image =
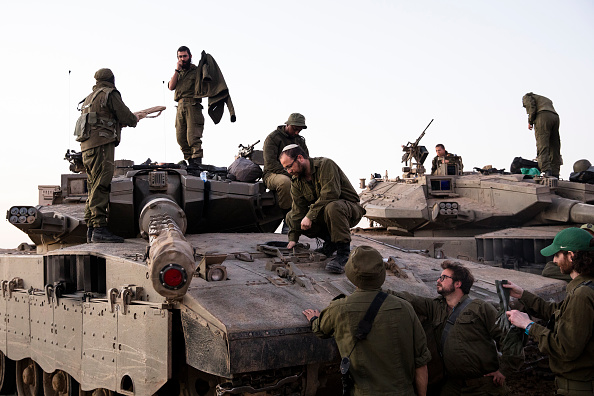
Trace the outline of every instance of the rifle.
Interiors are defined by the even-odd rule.
[[[137,115],[139,119],[140,120],[144,118],[155,118],[159,116],[166,108],[165,106],[156,106],[149,108],[132,113],[136,115]],[[149,115],[154,113],[159,113],[155,115]]]
[[[241,157],[249,159],[253,153],[255,145],[256,145],[261,141],[259,140],[254,143],[254,144],[246,146],[242,145],[244,144],[239,144],[238,149],[239,147],[239,151],[237,156],[235,157],[237,158]]]

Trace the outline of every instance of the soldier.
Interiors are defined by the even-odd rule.
[[[81,143],[82,159],[87,175],[88,196],[85,207],[84,217],[88,227],[87,242],[99,243],[104,242],[124,242],[123,238],[115,235],[107,228],[107,211],[109,200],[109,190],[114,172],[115,162],[114,156],[115,148],[120,142],[121,128],[125,126],[135,127],[139,118],[123,103],[120,93],[115,87],[114,75],[110,69],[104,68],[97,71],[94,76],[97,82],[93,88],[93,92],[85,99],[81,108],[82,114],[78,121],[76,130],[77,140]]]
[[[545,277],[566,281],[568,284],[572,279],[569,274],[565,274],[560,271],[560,269],[554,261],[548,261],[542,271],[541,275]],[[594,225],[590,223],[586,223],[588,224],[583,224],[580,228],[584,229],[594,236]]]
[[[282,166],[289,174],[293,176],[291,184],[292,208],[285,218],[290,228],[287,248],[292,249],[296,244],[301,234],[311,237],[320,237],[324,242],[322,248],[315,250],[329,257],[336,251],[338,255],[326,265],[326,271],[334,273],[344,273],[344,268],[350,252],[350,243],[351,239],[350,228],[355,226],[366,212],[359,203],[359,196],[344,173],[336,163],[330,159],[322,157],[312,158],[300,147],[296,145],[289,145],[283,149],[279,159]]]
[[[439,167],[444,165],[450,162],[450,161],[454,155],[450,154],[445,150],[445,146],[442,144],[437,144],[435,147],[436,151],[436,155],[432,161],[432,166],[431,173],[432,175],[436,174]]]
[[[418,315],[425,317],[432,326],[434,335],[443,363],[445,374],[445,381],[441,390],[441,395],[505,395],[510,392],[505,383],[505,378],[518,364],[517,357],[508,355],[507,351],[503,351],[502,363],[500,367],[496,343],[502,344],[504,335],[500,327],[495,324],[497,317],[497,310],[490,304],[478,299],[472,299],[468,296],[470,289],[474,282],[474,278],[470,271],[459,263],[445,260],[441,266],[443,270],[437,281],[437,291],[440,297],[434,299],[422,297],[406,292],[391,292],[410,302]]]
[[[357,288],[354,293],[346,298],[342,295],[335,299],[321,312],[308,308],[302,312],[310,322],[314,333],[321,338],[334,337],[342,358],[349,357],[351,361],[350,370],[354,384],[354,395],[415,395],[415,386],[417,395],[425,395],[427,384],[427,363],[431,357],[422,327],[410,304],[403,300],[380,292],[386,276],[385,266],[382,257],[378,251],[368,246],[359,246],[354,249],[346,265],[346,276]],[[364,340],[356,336],[358,327],[369,314],[369,310],[373,310],[378,314],[366,324],[372,327]],[[374,307],[377,294],[382,294],[385,299],[381,305]]]
[[[523,106],[528,114],[528,129],[532,130],[534,127],[536,140],[538,164],[541,171],[547,176],[559,177],[560,167],[563,163],[560,151],[560,141],[559,128],[560,122],[559,117],[554,108],[551,100],[545,97],[529,92],[522,99]]]
[[[307,129],[304,116],[298,113],[292,113],[284,125],[277,126],[277,129],[269,134],[264,143],[263,149],[264,161],[263,180],[267,188],[272,191],[276,191],[279,207],[284,211],[285,215],[290,210],[292,202],[291,195],[291,179],[289,173],[284,169],[279,160],[280,154],[283,148],[291,144],[296,144],[300,146],[307,155],[309,155],[308,149],[304,138],[298,134],[304,129]]]
[[[204,126],[204,118],[202,111],[201,98],[195,98],[195,88],[198,77],[198,70],[197,66],[191,63],[192,59],[192,55],[189,48],[185,46],[181,46],[177,51],[177,61],[174,73],[168,84],[169,90],[175,90],[174,99],[178,104],[175,124],[177,141],[186,160],[190,166],[201,165],[203,156],[202,143],[201,139],[203,134]]]
[[[569,274],[573,280],[566,286],[566,298],[560,303],[548,302],[510,282],[503,286],[510,289],[510,296],[520,299],[526,308],[535,312],[534,316],[549,321],[552,326],[538,324],[531,320],[528,314],[515,310],[508,311],[507,316],[512,324],[525,330],[526,334],[534,338],[538,344],[540,351],[548,355],[550,367],[556,377],[557,395],[594,395],[594,237],[584,229],[576,228],[567,228],[556,235],[551,245],[541,250],[543,256],[554,256],[554,260],[563,274]]]

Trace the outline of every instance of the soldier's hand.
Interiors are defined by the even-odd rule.
[[[531,124],[529,124],[528,127],[529,130],[532,130],[533,129],[533,125]]]
[[[506,288],[510,289],[510,296],[516,298],[520,299],[522,295],[524,290],[520,287],[512,282],[507,281],[509,282],[502,285],[502,286]]]
[[[484,375],[486,376],[492,376],[493,378],[493,383],[497,386],[501,386],[503,385],[505,380],[505,376],[499,371],[497,371],[490,373]]]
[[[313,317],[319,316],[320,312],[317,310],[311,309],[307,309],[303,311],[302,312],[310,322]]]
[[[290,241],[287,246],[287,249],[293,249],[291,248],[295,247],[296,243],[295,241]]]
[[[528,315],[528,314],[521,312],[517,310],[506,311],[506,314],[509,321],[518,328],[525,329],[528,324],[532,321]]]
[[[182,69],[183,64],[183,60],[179,59],[176,64],[176,70],[177,70],[181,71]]]
[[[304,230],[308,230],[310,229],[312,225],[312,221],[306,216],[302,219],[301,224],[301,229]]]

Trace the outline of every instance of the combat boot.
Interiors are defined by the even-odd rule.
[[[324,240],[323,245],[320,247],[314,250],[314,252],[323,254],[327,257],[331,257],[332,256],[334,252],[336,252],[337,248],[336,244],[332,242],[331,242],[329,238],[328,240]]]
[[[341,274],[345,272],[344,269],[345,265],[348,260],[350,252],[350,243],[336,243],[337,251],[337,255],[326,265],[325,270],[331,273]]]
[[[92,226],[88,226],[87,230],[86,241],[88,243],[92,243],[92,237],[94,228]]]
[[[202,158],[196,157],[197,158],[192,158],[188,159],[188,167],[197,167],[202,164]]]
[[[93,229],[92,240],[91,238],[92,243],[122,243],[125,241],[122,237],[115,235],[106,227],[96,227]]]

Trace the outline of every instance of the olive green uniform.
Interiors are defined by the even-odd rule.
[[[290,136],[285,132],[286,125],[279,125],[277,129],[269,134],[264,143],[263,148],[264,163],[263,176],[263,180],[267,188],[272,191],[276,191],[280,208],[286,210],[290,210],[292,201],[291,196],[291,177],[281,164],[279,158],[283,148],[291,144],[296,144],[300,146],[309,157],[309,152],[305,142],[305,138],[299,135]]]
[[[120,140],[122,126],[136,127],[137,118],[124,103],[119,92],[111,82],[99,81],[93,88],[93,92],[85,100],[83,104],[83,113],[90,112],[96,114],[97,122],[91,123],[89,138],[81,142],[82,159],[87,175],[87,182],[88,196],[85,207],[84,217],[88,226],[96,228],[107,226],[107,212],[110,186],[115,168],[115,162],[114,158],[115,148]]]
[[[551,100],[543,96],[530,93],[524,96],[522,101],[528,115],[528,123],[534,126],[537,150],[537,158],[539,167],[542,172],[550,171],[553,176],[559,176],[560,168],[562,164],[562,159],[560,151],[560,139],[559,130],[560,122],[559,117],[554,108]]]
[[[178,103],[175,124],[177,141],[186,160],[203,157],[202,143],[201,139],[203,134],[204,126],[204,118],[202,111],[201,99],[195,97],[195,91],[196,81],[198,77],[198,69],[195,65],[191,64],[189,69],[178,72],[178,78],[175,90],[174,99]]]
[[[493,382],[493,377],[484,375],[498,370],[505,376],[509,375],[511,371],[519,365],[518,358],[507,355],[505,350],[500,364],[497,350],[494,340],[499,344],[503,341],[504,335],[499,326],[495,324],[497,316],[497,311],[491,304],[475,299],[470,302],[458,316],[455,323],[450,329],[442,355],[444,365],[446,373],[446,381],[441,391],[441,395],[505,395],[509,393],[507,386],[496,386]],[[426,317],[433,329],[437,345],[441,345],[441,338],[447,320],[451,313],[444,297],[430,298],[421,297],[407,292],[393,292],[397,295],[410,302],[418,316]],[[459,304],[469,297],[465,294]]]
[[[549,278],[566,281],[566,282],[570,282],[572,280],[570,276],[566,274],[561,273],[560,270],[559,266],[558,266],[552,261],[548,261],[550,262],[547,262],[541,273],[542,276]]]
[[[292,209],[287,215],[286,220],[290,228],[288,236],[290,241],[298,241],[301,234],[311,237],[316,237],[329,234],[333,243],[351,243],[350,228],[355,226],[366,212],[359,203],[359,197],[344,173],[336,163],[330,159],[322,157],[317,158],[309,158],[312,181],[307,181],[304,176],[294,176],[291,183]],[[306,215],[312,222],[312,226],[308,231],[301,230],[300,223]]]
[[[559,303],[546,302],[541,298],[525,290],[520,300],[525,306],[535,312],[535,316],[546,320],[554,316],[555,322],[553,330],[539,324],[534,323],[530,328],[528,333],[538,342],[539,350],[548,355],[551,370],[557,377],[558,394],[569,395],[594,395],[594,290],[587,286],[579,286],[584,282],[590,281],[594,283],[594,276],[579,275],[568,284],[566,288],[567,295],[563,301]]]
[[[345,298],[335,300],[312,321],[312,328],[315,334],[323,338],[334,337],[342,357],[350,356],[351,362],[350,371],[354,379],[354,396],[373,395],[415,395],[413,386],[415,373],[415,369],[426,365],[431,357],[422,327],[410,304],[394,296],[387,296],[372,324],[372,328],[365,340],[359,341],[354,349],[355,341],[354,334],[379,290],[365,290],[357,289],[353,294]]]
[[[445,155],[443,157],[435,156],[432,161],[432,165],[431,172],[432,175],[435,174],[438,169],[440,165],[444,165],[441,163],[443,159],[450,160],[455,160],[456,155],[454,154],[450,154],[446,151]],[[462,171],[463,167],[461,160],[460,161],[460,171],[461,169]]]

